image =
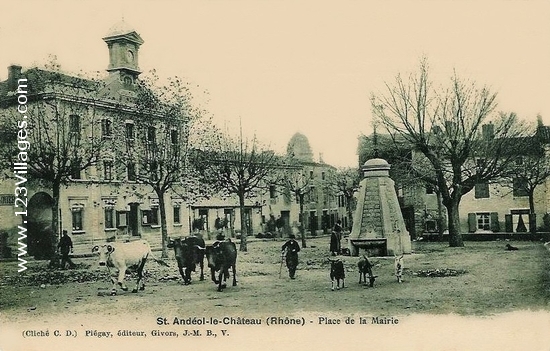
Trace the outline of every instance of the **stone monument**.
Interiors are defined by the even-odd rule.
[[[357,207],[354,214],[352,231],[349,236],[349,246],[352,256],[357,256],[360,249],[366,249],[371,256],[401,255],[411,253],[411,241],[403,219],[393,181],[389,176],[390,165],[385,159],[375,158],[367,161],[362,168],[364,178],[361,180],[357,202]]]

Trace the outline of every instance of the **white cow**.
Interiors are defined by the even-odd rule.
[[[149,255],[152,257],[150,247],[147,241],[142,240],[124,243],[116,242],[104,244],[100,246],[97,245],[92,248],[92,253],[98,252],[100,257],[99,262],[99,266],[107,266],[113,285],[110,295],[116,295],[116,282],[120,286],[123,291],[127,291],[128,287],[124,283],[125,274],[127,269],[135,270],[138,276],[136,287],[131,291],[135,294],[138,290],[144,290],[145,286],[142,280],[144,266]],[[111,276],[110,267],[115,267],[118,271],[118,279],[117,281]],[[160,264],[168,265],[162,261],[152,258]]]

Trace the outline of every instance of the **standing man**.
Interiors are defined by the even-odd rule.
[[[341,224],[341,220],[337,220],[336,224],[335,224],[331,234],[330,249],[332,256],[335,256],[341,254],[341,244],[342,232],[343,230]]]
[[[72,261],[69,256],[69,253],[73,253],[73,244],[71,239],[68,235],[67,230],[63,230],[63,235],[58,244],[58,248],[62,256],[61,265],[61,266],[64,270],[67,262],[68,263],[70,269],[74,269],[75,265]]]
[[[289,276],[291,279],[295,279],[295,274],[298,263],[298,252],[300,251],[300,247],[293,234],[291,234],[288,241],[283,244],[281,251],[283,255],[286,249],[286,264],[289,272]]]

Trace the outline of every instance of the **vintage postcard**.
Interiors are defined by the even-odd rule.
[[[190,348],[284,350],[359,348],[383,350],[550,350],[550,30],[550,4],[545,1],[394,1],[64,1],[3,2],[0,35],[0,351]]]

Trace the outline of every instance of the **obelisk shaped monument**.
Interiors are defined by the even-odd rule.
[[[360,249],[367,249],[369,253],[376,252],[380,255],[398,255],[411,253],[411,241],[403,219],[393,181],[389,176],[390,165],[385,159],[375,158],[369,160],[362,166],[363,176],[360,186],[357,201],[357,207],[354,214],[352,231],[349,236],[349,244],[352,255],[358,255]]]

